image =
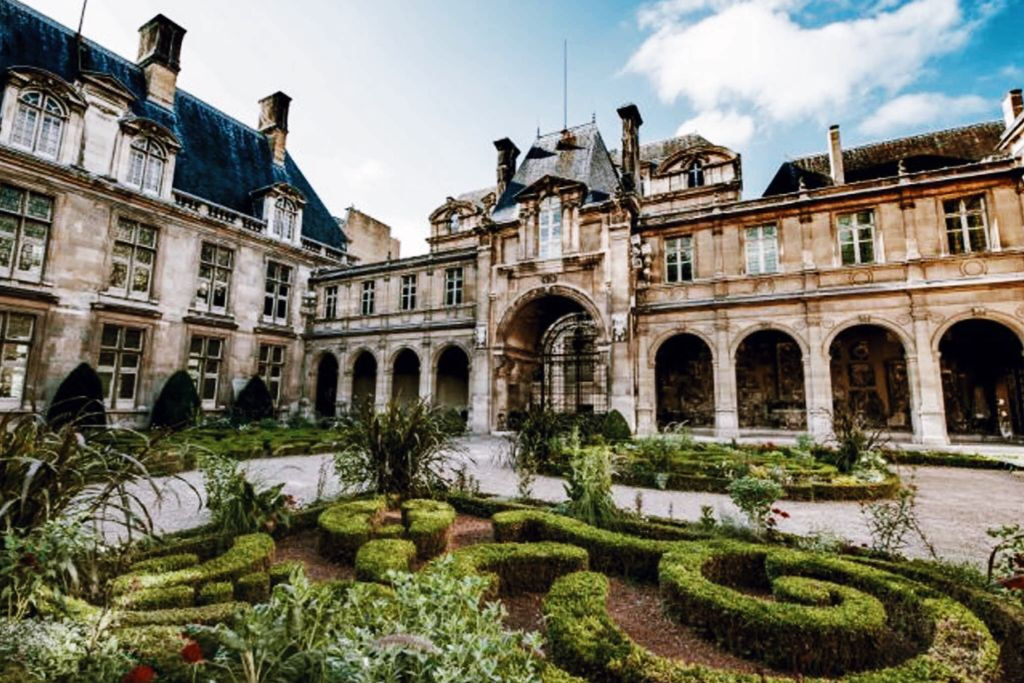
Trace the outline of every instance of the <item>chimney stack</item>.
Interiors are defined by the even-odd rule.
[[[268,137],[273,155],[274,163],[282,165],[285,161],[288,126],[288,117],[291,98],[282,92],[278,91],[260,100],[260,112],[258,130]]]
[[[497,182],[496,195],[499,200],[502,196],[515,174],[517,166],[517,161],[520,151],[512,141],[507,137],[496,141],[493,143],[498,153],[497,164]]]
[[[1013,89],[1008,92],[1002,103],[1003,114],[1005,123],[1007,130],[1011,127],[1016,120],[1024,111],[1024,96],[1021,89]]]
[[[639,128],[644,123],[638,108],[635,104],[630,103],[618,108],[617,112],[622,122],[622,149],[621,156],[623,183],[627,191],[635,191],[639,185],[640,148],[639,138]]]
[[[143,70],[147,86],[147,98],[155,103],[168,109],[173,109],[176,90],[176,78],[180,68],[180,56],[182,40],[186,30],[159,13],[139,29],[140,36],[137,63]]]
[[[834,184],[839,185],[845,183],[845,176],[841,142],[840,137],[840,130],[838,125],[832,125],[829,129],[828,148],[830,167],[830,174]]]

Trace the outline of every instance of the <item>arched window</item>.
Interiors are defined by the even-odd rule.
[[[449,219],[449,233],[454,234],[459,232],[461,228],[460,220],[460,216],[456,210],[451,215]]]
[[[57,159],[67,112],[63,104],[56,98],[39,91],[27,91],[22,94],[19,100],[11,138],[12,144],[44,157],[52,159]]]
[[[704,185],[704,170],[702,162],[698,159],[695,159],[690,166],[688,170],[688,187],[698,187]]]
[[[156,194],[160,193],[166,158],[166,154],[162,146],[149,138],[139,137],[134,140],[131,145],[129,166],[127,182],[143,191]]]
[[[273,233],[275,237],[289,241],[294,240],[296,226],[298,215],[298,210],[296,204],[287,198],[282,197],[276,200],[273,227]]]
[[[538,254],[540,258],[553,258],[561,255],[562,245],[562,208],[560,200],[556,197],[547,197],[540,205],[539,217]]]

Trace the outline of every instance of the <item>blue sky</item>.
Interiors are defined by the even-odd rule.
[[[616,107],[628,100],[637,103],[645,119],[641,140],[650,141],[693,130],[743,153],[745,197],[759,196],[780,162],[789,157],[823,151],[828,124],[841,124],[844,146],[1000,116],[1000,99],[1009,88],[1024,86],[1024,0],[666,0],[660,2],[416,1],[336,2],[328,0],[88,0],[84,35],[126,56],[136,55],[138,26],[160,11],[186,28],[179,85],[250,125],[256,123],[258,98],[280,89],[293,96],[288,147],[329,208],[340,215],[351,204],[393,225],[404,255],[424,252],[428,214],[450,195],[494,184],[495,153],[491,141],[509,135],[525,153],[538,128],[545,133],[562,127],[562,40],[569,43],[568,123],[583,123],[595,115],[609,148],[620,144]],[[77,25],[80,0],[28,0],[29,4],[69,26]]]

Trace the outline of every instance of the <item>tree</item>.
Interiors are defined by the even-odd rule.
[[[177,430],[194,424],[201,408],[201,401],[191,377],[186,370],[179,370],[170,376],[164,386],[152,410],[150,426],[154,428],[162,427]]]
[[[246,384],[236,397],[230,411],[232,421],[236,423],[247,423],[274,417],[274,410],[273,399],[268,388],[263,379],[258,376],[254,376]]]
[[[87,363],[83,362],[70,372],[58,387],[47,412],[47,421],[52,428],[56,430],[72,422],[79,427],[101,427],[106,425],[106,416],[103,400],[103,389],[101,381],[94,369]]]

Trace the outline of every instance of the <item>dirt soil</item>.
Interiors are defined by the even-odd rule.
[[[276,551],[275,558],[277,562],[290,561],[301,561],[305,567],[306,573],[309,578],[316,581],[341,580],[349,580],[354,579],[354,567],[332,562],[322,557],[317,551],[317,531],[314,529],[292,534],[276,541]]]

